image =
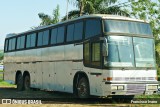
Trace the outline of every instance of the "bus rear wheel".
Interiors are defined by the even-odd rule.
[[[23,89],[23,78],[22,74],[19,74],[17,77],[17,89],[18,91],[22,91]]]
[[[78,83],[77,92],[79,98],[88,98],[89,96],[89,85],[88,80],[84,77],[82,77],[79,81]]]
[[[24,86],[25,90],[30,90],[30,79],[29,75],[26,75],[24,78]]]

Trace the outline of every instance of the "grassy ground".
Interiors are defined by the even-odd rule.
[[[2,80],[0,80],[0,87],[15,87],[15,85],[10,84]]]
[[[134,97],[136,98],[160,98],[160,94],[156,94],[152,95],[138,95]]]
[[[0,87],[15,87],[15,85],[10,84],[2,80],[3,76],[4,75],[0,73]],[[0,72],[3,72],[1,69]]]
[[[1,78],[2,76],[3,78],[3,74],[0,74],[0,80]]]

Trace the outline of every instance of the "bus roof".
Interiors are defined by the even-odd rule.
[[[116,15],[102,14],[92,14],[90,15],[84,15],[80,17],[73,19],[65,21],[50,25],[46,26],[43,26],[30,30],[20,33],[15,34],[17,33],[15,33],[7,34],[6,38],[15,37],[13,36],[20,35],[28,33],[35,31],[40,30],[54,26],[62,24],[69,22],[75,21],[80,19],[93,18],[108,19],[122,20],[131,21],[143,22],[148,23],[142,20],[131,18],[123,16]]]

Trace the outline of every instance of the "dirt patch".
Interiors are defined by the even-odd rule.
[[[74,96],[72,94],[64,93],[50,91],[36,90],[23,91],[19,91],[15,88],[17,87],[1,87],[0,90],[0,99],[4,98],[6,99],[10,98],[11,99],[17,98],[15,99],[20,98],[24,98],[22,99],[27,98],[33,98],[37,99],[35,98],[39,99],[41,98],[45,99],[49,98],[47,99],[58,98],[73,98]]]
[[[89,107],[101,107],[110,106],[119,107],[119,103],[115,102],[112,101],[112,99],[108,99],[104,98],[104,99],[97,98],[93,98],[88,100],[89,99],[77,99],[73,94],[58,92],[49,91],[39,90],[20,91],[19,91],[14,87],[0,87],[0,104],[2,103],[2,99],[11,99],[12,101],[15,100],[42,100],[42,105],[27,105],[24,107],[43,107],[41,106],[46,107],[54,106],[57,107],[84,107],[82,106]],[[13,106],[11,107],[20,107],[23,105],[16,105],[12,103]],[[10,105],[0,105],[1,106],[6,107],[10,107]],[[123,104],[124,107],[128,107],[129,103],[127,104]],[[45,104],[53,104],[51,105],[43,105]]]

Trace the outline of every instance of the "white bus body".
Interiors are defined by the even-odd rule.
[[[85,21],[86,20],[99,17],[100,21],[107,20],[120,20],[124,21],[142,23],[146,23],[146,22],[139,20],[129,18],[125,17],[108,15],[91,15],[87,16],[83,16],[77,19],[60,23],[55,25],[51,25],[46,27],[41,28],[25,32],[20,34],[10,35],[6,37],[5,51],[4,58],[4,79],[14,84],[18,84],[18,75],[22,75],[23,79],[21,80],[25,81],[24,77],[28,74],[30,79],[29,86],[33,88],[37,88],[45,90],[49,90],[65,92],[71,93],[78,92],[79,97],[88,97],[88,95],[102,96],[117,95],[126,95],[147,94],[151,94],[156,93],[157,89],[158,83],[156,79],[157,73],[155,66],[154,67],[155,61],[155,57],[153,53],[153,57],[154,56],[153,60],[154,64],[150,63],[148,67],[146,63],[141,67],[135,68],[137,67],[130,67],[134,63],[127,63],[128,59],[125,59],[125,63],[114,62],[109,64],[117,67],[110,67],[104,68],[99,67],[85,66],[84,61],[84,43],[88,43],[86,42],[91,40],[83,38],[80,42],[57,45],[52,46],[52,45],[45,46],[39,47],[37,45],[33,48],[26,49],[24,45],[24,49],[18,50],[14,49],[9,51],[9,39],[11,39],[20,35],[27,35],[35,31],[38,38],[37,32],[44,29],[50,29],[55,26],[61,25],[65,25],[65,33],[67,29],[67,23],[76,21],[81,20]],[[102,41],[108,42],[107,46],[109,50],[108,49],[106,55],[103,56],[103,51],[100,50],[104,47],[99,49],[100,51],[100,58],[102,58],[100,63],[104,66],[102,63],[110,63],[105,61],[105,57],[109,56],[110,46],[109,40],[112,41],[111,42],[115,40],[107,39],[109,41],[105,41],[105,36],[101,36],[103,37],[99,39]],[[122,51],[122,48],[126,44],[131,44],[128,42],[118,42],[118,44],[122,44],[122,47],[118,47],[118,45],[112,46],[114,50],[118,49]],[[84,80],[81,85],[79,82],[82,77],[86,78],[88,84],[83,84]],[[105,35],[104,30],[104,23],[101,23],[103,32],[100,36]],[[132,37],[132,45],[135,38],[139,38],[138,34]],[[90,86],[87,89],[88,94],[83,96],[86,90],[86,85]],[[145,62],[140,59],[135,59],[136,55],[134,55],[134,61],[140,60],[140,62]],[[133,45],[134,48],[133,51],[140,49],[136,47],[137,45]],[[127,37],[125,33],[121,34],[120,32],[120,36],[124,35]],[[98,58],[98,54],[96,54],[94,59]],[[120,52],[119,58],[120,60],[122,54]],[[117,32],[113,34],[119,36]],[[133,57],[131,53],[129,58]],[[106,32],[106,35],[110,35],[110,34]],[[129,67],[124,67],[125,64]],[[14,42],[10,42],[12,44],[11,48]],[[108,60],[115,60],[112,58]],[[81,87],[77,86],[79,83]],[[81,89],[82,93],[78,91]],[[83,27],[83,32],[85,32],[84,29]],[[8,38],[8,43],[6,42]],[[36,44],[38,40],[36,39]],[[121,41],[128,40],[125,39]],[[130,53],[125,53],[126,55]],[[15,43],[17,43],[17,39]],[[23,86],[25,83],[23,82]],[[66,38],[66,32],[65,35]],[[153,47],[154,50],[154,44]]]

